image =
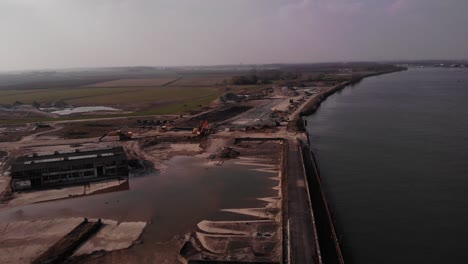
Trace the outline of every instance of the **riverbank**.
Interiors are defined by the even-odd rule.
[[[87,217],[128,221],[143,221],[149,223],[140,240],[145,242],[126,250],[120,250],[97,257],[93,255],[80,258],[80,262],[92,263],[131,262],[147,263],[162,262],[175,263],[182,258],[186,261],[198,260],[202,256],[210,261],[227,259],[248,262],[261,260],[279,262],[281,258],[289,263],[320,263],[324,262],[343,263],[326,200],[319,180],[317,164],[311,164],[310,150],[305,149],[308,135],[298,129],[290,130],[297,122],[311,106],[316,106],[330,94],[363,78],[371,70],[365,68],[358,77],[355,72],[307,76],[302,83],[289,83],[284,86],[274,86],[251,98],[246,96],[238,102],[224,102],[214,110],[192,116],[179,116],[168,120],[162,117],[153,120],[116,120],[105,124],[92,122],[51,123],[55,131],[51,134],[32,134],[17,142],[0,143],[15,156],[22,154],[98,148],[107,146],[121,146],[126,150],[128,158],[137,164],[150,162],[161,174],[133,175],[126,190],[121,192],[107,192],[101,195],[84,196],[6,208],[0,214],[6,221],[19,220],[34,220],[40,218]],[[99,140],[98,136],[112,128],[128,127],[133,133],[133,140],[121,142],[114,138]],[[201,121],[209,122],[211,130],[206,137],[199,137],[191,132]],[[250,236],[230,232],[238,226],[245,230],[247,225],[251,227]],[[76,138],[68,132],[85,131]],[[25,212],[19,216],[13,214],[19,209]]]
[[[320,105],[326,98],[335,93],[343,89],[348,86],[352,86],[357,84],[366,78],[381,75],[408,70],[404,67],[397,67],[396,69],[392,70],[366,74],[355,77],[348,81],[343,82],[339,84],[317,94],[313,96],[298,110],[290,121],[288,126],[288,130],[293,131],[306,131],[305,128],[306,124],[303,120],[304,117],[311,115],[318,109]]]
[[[288,128],[289,131],[296,131],[298,139],[305,133],[306,142],[299,140],[300,155],[304,169],[305,181],[306,188],[309,198],[309,209],[311,213],[314,232],[315,250],[319,255],[320,262],[341,264],[345,263],[342,251],[339,236],[335,227],[335,221],[327,197],[326,191],[323,187],[318,164],[314,154],[311,149],[308,133],[305,131],[306,122],[303,117],[313,114],[327,97],[341,90],[350,85],[356,84],[368,77],[374,76],[406,70],[405,68],[399,68],[395,70],[364,75],[342,83],[313,96],[297,110]]]
[[[317,112],[307,118],[307,128],[314,151],[318,159],[323,186],[326,190],[345,258],[347,263],[454,263],[466,258],[467,253],[459,242],[467,231],[465,223],[468,216],[462,208],[466,208],[466,190],[468,186],[465,155],[467,144],[468,119],[460,118],[467,115],[466,85],[468,81],[467,69],[412,68],[407,71],[367,79],[356,86],[347,88],[324,101]]]

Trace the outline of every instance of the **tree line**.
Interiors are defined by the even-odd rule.
[[[264,84],[268,84],[273,81],[284,80],[293,80],[301,78],[301,73],[297,72],[285,72],[278,70],[265,70],[261,71],[251,70],[248,74],[236,76],[234,76],[230,79],[229,83],[235,85],[241,85]]]

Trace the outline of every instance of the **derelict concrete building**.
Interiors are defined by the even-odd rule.
[[[91,150],[81,151],[77,149],[73,152],[66,152],[43,155],[34,154],[29,156],[18,157],[12,165],[11,170],[11,186],[13,190],[21,190],[35,188],[42,188],[72,184],[78,184],[107,179],[118,178],[127,178],[129,172],[126,153],[122,147],[114,147],[114,148]]]

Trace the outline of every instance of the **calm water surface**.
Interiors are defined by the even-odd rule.
[[[369,78],[354,87],[347,87],[343,91],[328,98],[314,115],[308,118],[308,128],[312,147],[317,155],[325,187],[341,232],[348,263],[370,264],[381,263],[467,263],[468,253],[468,69],[434,69],[426,68]]]
[[[255,166],[236,165],[234,160],[227,161],[221,166],[210,165],[206,164],[206,160],[192,157],[176,157],[169,160],[169,169],[161,174],[130,178],[130,190],[81,197],[35,204],[10,208],[0,208],[0,221],[6,221],[40,219],[49,219],[59,217],[86,217],[110,219],[121,221],[145,221],[151,223],[147,227],[144,235],[145,243],[155,243],[169,240],[176,236],[180,236],[195,229],[197,223],[203,220],[233,220],[249,218],[238,214],[220,212],[220,209],[235,208],[263,207],[267,203],[256,199],[262,197],[278,196],[278,191],[271,189],[279,183],[270,179],[273,174],[254,170]]]

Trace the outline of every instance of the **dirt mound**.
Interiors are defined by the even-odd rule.
[[[231,147],[223,147],[218,153],[210,155],[209,158],[212,159],[233,159],[237,158],[240,154],[241,153],[235,150]]]
[[[241,153],[237,151],[230,147],[226,147],[221,150],[221,151],[218,155],[219,158],[228,159],[237,158],[240,154]]]
[[[221,100],[221,97],[217,97],[216,99],[209,104],[209,107],[214,108],[216,108],[221,106],[225,103]]]
[[[12,105],[14,107],[23,105],[25,104],[19,101],[15,101]]]
[[[16,105],[16,106],[9,108],[4,107],[0,107],[0,119],[16,119],[20,118],[41,117],[56,117],[57,115],[45,112],[39,110],[35,107],[31,105]]]
[[[237,95],[233,93],[228,93],[220,97],[221,101],[226,102],[239,102],[246,99],[246,96],[241,95]]]
[[[59,101],[55,101],[51,103],[50,104],[51,107],[62,108],[66,108],[71,106],[63,100],[57,100]]]
[[[279,87],[275,88],[274,92],[273,93],[274,96],[286,96],[291,97],[298,96],[299,94],[297,91],[289,87],[285,86],[283,87]]]
[[[212,111],[201,114],[193,117],[183,123],[183,125],[194,127],[198,126],[201,121],[207,121],[211,124],[227,120],[240,114],[252,108],[247,106],[229,106],[225,107],[221,107]]]

